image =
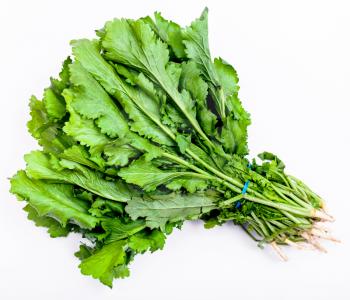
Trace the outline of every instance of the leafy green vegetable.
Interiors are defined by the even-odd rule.
[[[24,210],[36,225],[47,228],[51,237],[63,237],[73,231],[81,234],[86,244],[82,244],[75,255],[81,260],[80,268],[82,273],[100,280],[104,284],[112,288],[113,279],[129,277],[129,266],[136,254],[163,249],[167,235],[188,220],[204,220],[206,229],[231,221],[240,226],[259,244],[291,244],[302,241],[314,243],[316,221],[333,219],[322,210],[323,200],[300,180],[285,173],[285,165],[277,156],[267,151],[258,156],[262,162],[248,161],[247,128],[250,123],[250,116],[244,109],[238,95],[239,89],[237,71],[222,58],[211,59],[208,40],[208,12],[206,8],[200,17],[186,29],[155,12],[154,19],[147,17],[136,20],[115,19],[106,23],[94,40],[83,39],[71,41],[73,57],[65,59],[58,79],[51,78],[51,85],[44,90],[42,101],[32,95],[30,101],[31,119],[28,123],[29,131],[43,149],[25,155],[26,169],[18,171],[11,179],[11,192],[26,203]]]

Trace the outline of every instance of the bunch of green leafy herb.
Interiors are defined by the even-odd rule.
[[[247,127],[250,123],[250,116],[243,108],[238,96],[238,78],[235,69],[222,58],[211,59],[208,42],[207,9],[189,27],[183,28],[155,12],[154,19],[147,17],[136,20],[116,19],[106,23],[103,29],[97,31],[97,38],[93,40],[82,39],[71,41],[73,56],[65,60],[59,79],[51,79],[51,86],[45,89],[42,101],[33,96],[30,101],[31,119],[28,123],[29,131],[43,149],[25,155],[26,169],[18,172],[11,180],[11,191],[26,203],[25,210],[36,225],[47,227],[51,237],[67,236],[70,232],[80,232],[86,241],[75,255],[81,259],[80,269],[83,274],[90,275],[111,287],[113,279],[129,276],[128,266],[136,254],[162,249],[167,235],[186,220],[203,219],[207,228],[230,221],[242,226],[247,233],[262,244],[294,244],[300,241],[313,242],[313,237],[324,233],[315,226],[315,221],[332,219],[322,209],[322,200],[302,182],[284,172],[285,166],[275,155],[267,152],[258,155],[263,163],[248,162]]]

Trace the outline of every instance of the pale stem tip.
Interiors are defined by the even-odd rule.
[[[284,254],[280,247],[275,243],[277,242],[272,242],[270,243],[272,247],[276,252],[280,258],[284,261],[288,261],[288,257]]]
[[[320,251],[320,252],[327,253],[327,250],[319,243],[317,241],[314,237],[305,232],[300,235],[307,240],[309,244],[310,243],[313,247],[314,245],[314,248]]]
[[[299,250],[307,249],[306,248],[305,246],[300,244],[301,243],[296,243],[288,239],[285,239],[285,243]]]
[[[339,242],[342,242],[338,239],[320,230],[316,228],[312,228],[314,229],[311,229],[310,233],[313,235],[318,237],[321,238],[335,242],[341,243]]]
[[[316,218],[320,218],[319,219],[332,222],[335,221],[334,217],[331,216],[319,210],[315,210],[317,209],[313,210],[312,216]]]

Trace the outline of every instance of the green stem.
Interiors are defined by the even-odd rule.
[[[264,235],[261,229],[258,225],[255,220],[253,220],[249,223],[250,227],[251,225],[255,231],[259,236],[260,234],[260,237],[264,237]]]
[[[310,195],[311,195],[318,201],[321,206],[323,202],[323,201],[321,197],[315,193],[305,184],[297,178],[293,176],[289,175],[287,176],[292,179],[300,186]]]
[[[163,152],[162,154],[163,156],[172,160],[186,167],[204,175],[209,175],[209,173],[208,173],[194,165],[179,157],[175,155],[171,154],[167,152]]]
[[[313,209],[309,210],[304,208],[294,207],[290,205],[282,203],[277,203],[267,200],[256,198],[245,194],[243,198],[253,202],[258,203],[272,207],[276,208],[282,211],[285,211],[293,213],[297,215],[312,217],[314,216],[314,211]]]
[[[266,220],[264,217],[263,219],[266,225],[273,234],[276,230],[276,229],[273,225],[272,223],[271,225],[271,222]]]
[[[306,201],[308,201],[308,199],[307,195],[303,189],[297,185],[295,185],[295,187],[299,192],[301,196],[301,198],[305,200]]]
[[[294,200],[294,202],[298,203],[301,206],[308,209],[314,208],[312,206],[301,199],[294,194],[294,193],[284,189],[285,188],[280,188],[276,187],[280,192]]]
[[[303,207],[309,209],[313,208],[312,206],[301,199],[292,193],[289,194],[289,195],[292,199]]]
[[[281,229],[284,229],[288,227],[289,226],[287,226],[284,224],[276,220],[269,220],[269,222],[278,227]]]
[[[251,214],[253,218],[257,224],[261,229],[261,230],[266,238],[267,236],[268,238],[269,234],[265,226],[261,221],[258,217],[257,219],[257,217],[253,211]]]
[[[277,194],[283,199],[287,202],[289,203],[291,202],[290,199],[287,198],[283,193],[279,191],[279,189],[272,184],[272,187]]]
[[[289,195],[289,193],[297,194],[300,195],[300,192],[299,192],[294,189],[287,186],[285,186],[277,182],[274,182],[274,186],[275,184],[285,195]],[[301,197],[300,199],[307,203],[311,205],[311,203],[308,197],[304,191],[305,197]],[[299,189],[300,191],[300,188]]]
[[[236,186],[240,188],[242,188],[244,185],[240,182],[222,173],[218,170],[211,166],[207,163],[204,161],[189,149],[186,149],[186,152],[190,155],[198,162],[213,173],[225,180],[229,181],[231,183]]]
[[[225,181],[220,178],[216,177],[205,171],[192,164],[181,158],[175,155],[171,154],[167,152],[163,152],[163,156],[172,160],[180,164],[201,174],[207,178],[208,179],[212,180],[217,181],[222,184],[226,186],[232,190],[240,194],[241,190],[229,183]]]
[[[270,171],[275,174],[280,178],[283,180],[287,187],[288,185],[289,187],[289,181],[288,183],[287,179],[283,176],[284,175],[279,172],[272,170]]]
[[[283,214],[293,222],[299,224],[297,223],[302,223],[302,221],[300,221],[298,217],[294,216],[288,212],[286,211],[282,211]]]
[[[255,237],[251,232],[251,231],[244,226],[245,225],[240,225],[243,230],[244,230],[247,235],[248,233],[248,237],[249,235],[255,242],[259,242],[260,240]]]
[[[219,206],[222,207],[228,207],[235,202],[236,202],[242,199],[244,195],[242,194],[240,194],[236,196],[228,199],[221,202],[220,202]]]

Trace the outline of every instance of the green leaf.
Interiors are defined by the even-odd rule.
[[[191,23],[191,26],[186,28],[183,33],[184,42],[183,42],[186,48],[185,50],[187,57],[195,62],[201,71],[203,76],[205,77],[206,81],[213,83],[215,86],[219,85],[219,81],[211,61],[211,57],[209,48],[208,33],[208,10],[209,9],[205,8],[200,17]]]
[[[183,44],[182,31],[181,27],[179,25],[172,21],[164,19],[159,12],[154,13],[155,25],[157,32],[161,39],[169,45],[177,58],[182,59],[186,56],[185,52],[185,48]]]
[[[94,216],[98,217],[102,217],[110,213],[113,217],[116,215],[120,215],[124,213],[124,206],[122,203],[109,200],[98,197],[92,204],[90,210],[89,208],[89,213]]]
[[[27,164],[27,168],[26,171],[29,176],[35,179],[43,179],[74,184],[79,186],[105,198],[121,202],[126,202],[131,198],[130,191],[125,184],[119,181],[111,182],[102,178],[102,174],[96,171],[91,170],[79,164],[69,161],[64,162],[70,162],[69,166],[73,169],[66,169],[58,170],[53,168],[49,156],[39,151],[34,151],[24,156]]]
[[[197,102],[201,103],[206,105],[206,100],[208,93],[208,85],[200,76],[200,71],[197,65],[194,61],[189,61],[182,64],[182,71],[180,81],[180,85],[181,89],[187,89],[191,94],[193,98],[197,100]]]
[[[212,62],[209,48],[208,35],[208,9],[206,8],[199,19],[195,20],[183,33],[184,42],[186,49],[186,53],[188,58],[195,62],[205,80],[208,84],[210,93],[215,103],[216,109],[222,119],[226,119],[226,109],[232,110],[230,102],[227,98],[227,94],[229,90],[235,87],[234,82],[230,83],[231,77],[227,76],[227,72],[231,76],[231,70],[227,70],[226,65],[229,66],[220,59],[216,61],[216,65]],[[230,87],[231,84],[234,87]]]
[[[22,209],[28,213],[28,219],[33,221],[34,222],[36,226],[44,227],[48,228],[48,232],[52,238],[59,237],[63,237],[68,235],[71,230],[71,228],[69,224],[67,224],[64,228],[58,221],[51,217],[45,216],[40,216],[36,210],[35,208],[28,204]]]
[[[203,129],[206,134],[211,135],[216,135],[215,128],[217,121],[215,114],[211,112],[207,105],[208,84],[202,79],[200,75],[200,71],[194,61],[190,61],[182,64],[182,72],[180,81],[180,85],[181,89],[185,89],[189,91],[191,95],[196,101],[198,116],[199,123]]]
[[[263,161],[266,161],[275,162],[276,166],[276,168],[282,171],[285,169],[285,165],[281,159],[274,154],[269,152],[266,152],[266,151],[259,154],[258,153],[258,157]]]
[[[126,266],[128,265],[118,265],[118,266],[114,268],[114,277],[117,278],[124,278],[129,276],[130,275],[130,271],[128,267]]]
[[[114,166],[124,166],[128,164],[130,159],[135,157],[139,155],[141,153],[136,149],[134,148],[129,145],[130,141],[125,139],[117,139],[110,143],[105,146],[104,150],[105,156],[106,154],[108,158],[107,165]]]
[[[262,161],[263,162],[261,166],[257,165],[254,161],[254,170],[260,174],[262,174],[266,179],[284,184],[291,185],[291,183],[287,181],[286,175],[284,174],[285,164],[277,156],[272,153],[268,152],[265,152],[258,154],[258,156]],[[292,183],[293,187],[296,184]]]
[[[145,76],[141,73],[137,71],[120,64],[114,64],[114,66],[117,72],[121,77],[125,78],[125,81],[132,86],[137,86],[145,93],[150,97],[155,98],[154,100],[155,102],[159,102],[159,97],[158,93],[162,93],[162,90],[160,88],[156,88],[152,82]]]
[[[73,85],[72,107],[79,113],[88,118],[95,119],[98,126],[102,132],[112,137],[117,137],[115,136],[123,137],[129,130],[128,125],[123,115],[113,101],[89,72],[79,62],[78,55],[76,54],[78,61],[70,65],[70,80]],[[74,52],[82,56],[84,52],[90,50],[88,47],[80,48],[78,42],[75,42],[73,49]],[[94,53],[88,53],[88,58],[92,57]]]
[[[38,140],[39,144],[43,147],[45,151],[53,153],[61,153],[66,148],[73,144],[73,140],[64,133],[61,129],[66,111],[65,106],[65,102],[61,94],[62,90],[67,87],[68,83],[67,73],[69,64],[71,63],[69,57],[63,64],[63,65],[59,80],[51,78],[51,87],[44,91],[44,97],[43,101],[39,101],[36,97],[32,96],[30,100],[30,110],[31,120],[26,124],[32,136]]]
[[[222,141],[226,151],[230,153],[235,153],[243,156],[248,154],[247,137],[247,128],[251,123],[249,114],[244,109],[238,97],[238,92],[239,90],[237,73],[234,68],[221,58],[215,58],[214,63],[215,69],[220,79],[221,86],[226,98],[226,104],[229,111],[230,112],[225,121],[222,130]]]
[[[75,254],[73,254],[81,260],[83,260],[87,258],[92,255],[93,251],[93,248],[88,246],[84,244],[83,244],[79,246],[79,251],[75,252]]]
[[[229,153],[233,154],[234,153],[241,156],[248,154],[247,137],[247,127],[250,123],[250,121],[245,119],[239,120],[235,119],[235,118],[232,114],[225,119],[221,134],[221,140],[225,150]]]
[[[191,26],[186,28],[183,32],[183,42],[186,48],[185,51],[188,58],[195,62],[204,78],[209,84],[216,106],[218,112],[223,118],[225,115],[225,99],[222,99],[218,93],[217,94],[217,89],[220,88],[220,84],[219,79],[212,62],[209,48],[208,33],[208,10],[206,7],[201,16],[193,22],[192,21]]]
[[[119,240],[124,239],[144,229],[145,227],[145,223],[143,220],[139,220],[127,222],[124,222],[120,219],[115,218],[111,219],[107,218],[109,219],[103,220],[101,224],[104,230],[109,234],[105,242],[108,243],[114,242]]]
[[[185,154],[186,151],[189,147],[191,143],[191,136],[189,135],[178,134],[176,137],[176,141],[178,145],[179,149],[182,154]]]
[[[189,146],[190,151],[196,155],[199,158],[208,164],[214,167],[216,167],[213,158],[215,158],[215,153],[211,153],[210,155],[207,153],[200,147],[193,143],[192,142]]]
[[[73,188],[71,185],[63,184],[58,184],[48,183],[42,180],[37,180],[29,178],[24,171],[19,171],[11,180],[11,192],[28,201],[31,206],[35,208],[39,216],[52,216],[62,224],[65,227],[68,221],[77,224],[83,228],[94,228],[98,222],[98,219],[88,214],[88,208],[85,201],[80,200],[73,195]]]
[[[226,96],[229,96],[235,93],[237,94],[239,90],[238,81],[239,81],[237,73],[235,69],[229,64],[226,61],[219,57],[214,59],[214,67],[220,81],[220,83],[223,89]]]
[[[189,193],[193,193],[199,190],[203,190],[207,188],[208,186],[208,181],[200,178],[179,178],[181,179],[176,179],[166,185],[167,188],[176,191],[180,190],[181,188],[185,188]]]
[[[153,230],[150,232],[145,230],[143,231],[135,234],[130,237],[129,240],[128,244],[131,249],[135,251],[140,253],[144,253],[145,251],[149,250],[152,252],[157,251],[155,250],[163,249],[165,242],[166,237],[164,233],[158,230]]]
[[[104,32],[104,36],[102,36],[102,47],[106,50],[105,57],[110,60],[129,66],[133,67],[153,77],[153,73],[164,72],[169,59],[169,52],[166,44],[156,38],[156,37],[150,26],[140,19],[136,21],[123,19],[115,19],[105,24]]]
[[[138,218],[145,218],[147,226],[151,228],[156,228],[160,227],[164,231],[167,222],[173,222],[185,220],[189,218],[197,218],[202,214],[210,211],[215,208],[215,203],[214,205],[215,198],[207,195],[205,193],[185,194],[171,193],[173,194],[155,195],[145,195],[142,197],[133,197],[128,203],[125,209],[132,219],[135,220]]]
[[[182,177],[186,178],[190,180],[194,177],[203,178],[207,178],[200,174],[192,172],[187,172],[174,170],[166,171],[160,169],[155,166],[151,161],[147,161],[142,157],[133,162],[127,167],[121,169],[118,173],[119,176],[128,183],[132,183],[141,187],[147,192],[156,190],[157,186],[162,184],[166,184],[177,178]]]
[[[143,152],[146,152],[144,156],[146,161],[149,161],[155,158],[160,157],[163,153],[164,152],[160,147],[153,144],[148,140],[134,133],[129,133],[127,137],[130,142],[130,145],[135,148]]]
[[[63,97],[61,96],[56,95],[52,89],[48,88],[49,89],[45,89],[44,94],[43,103],[49,116],[55,119],[62,119],[65,114],[66,114],[65,103]]]
[[[99,170],[100,165],[99,167],[93,160],[92,162],[91,157],[88,151],[81,145],[73,145],[73,146],[64,150],[62,154],[60,154],[60,158],[62,158],[81,164],[90,168]]]
[[[95,147],[102,147],[110,141],[108,137],[102,133],[93,120],[82,117],[71,105],[74,96],[73,95],[70,90],[65,90],[64,96],[67,102],[67,108],[70,114],[69,121],[65,123],[63,129],[65,133],[72,137],[81,144],[94,148]]]
[[[42,101],[39,101],[36,97],[32,96],[30,100],[30,110],[31,120],[27,124],[29,131],[33,137],[37,139],[40,145],[44,147],[44,150],[53,153],[60,153],[66,148],[72,145],[73,142],[71,138],[66,135],[61,129],[62,125],[50,119],[44,105]]]
[[[59,74],[59,79],[56,79],[51,77],[50,80],[51,84],[51,88],[58,97],[63,91],[66,88],[70,85],[69,78],[70,77],[69,70],[69,66],[72,62],[73,61],[69,58],[71,57],[67,57],[65,61],[63,62],[61,70]]]
[[[126,244],[126,240],[121,240],[105,245],[99,250],[95,252],[90,256],[82,261],[79,267],[81,269],[81,273],[85,275],[91,275],[93,278],[98,279],[104,284],[112,288],[112,284],[114,277],[120,277],[121,271],[118,267],[124,265],[126,261],[126,256],[124,248]],[[122,274],[125,275],[125,270],[123,270]]]
[[[41,128],[43,128],[45,124],[49,123],[48,116],[44,105],[42,101],[40,101],[34,96],[33,95],[30,99],[30,105],[29,103],[31,119],[27,124],[28,129],[32,136],[40,141],[42,130]]]

